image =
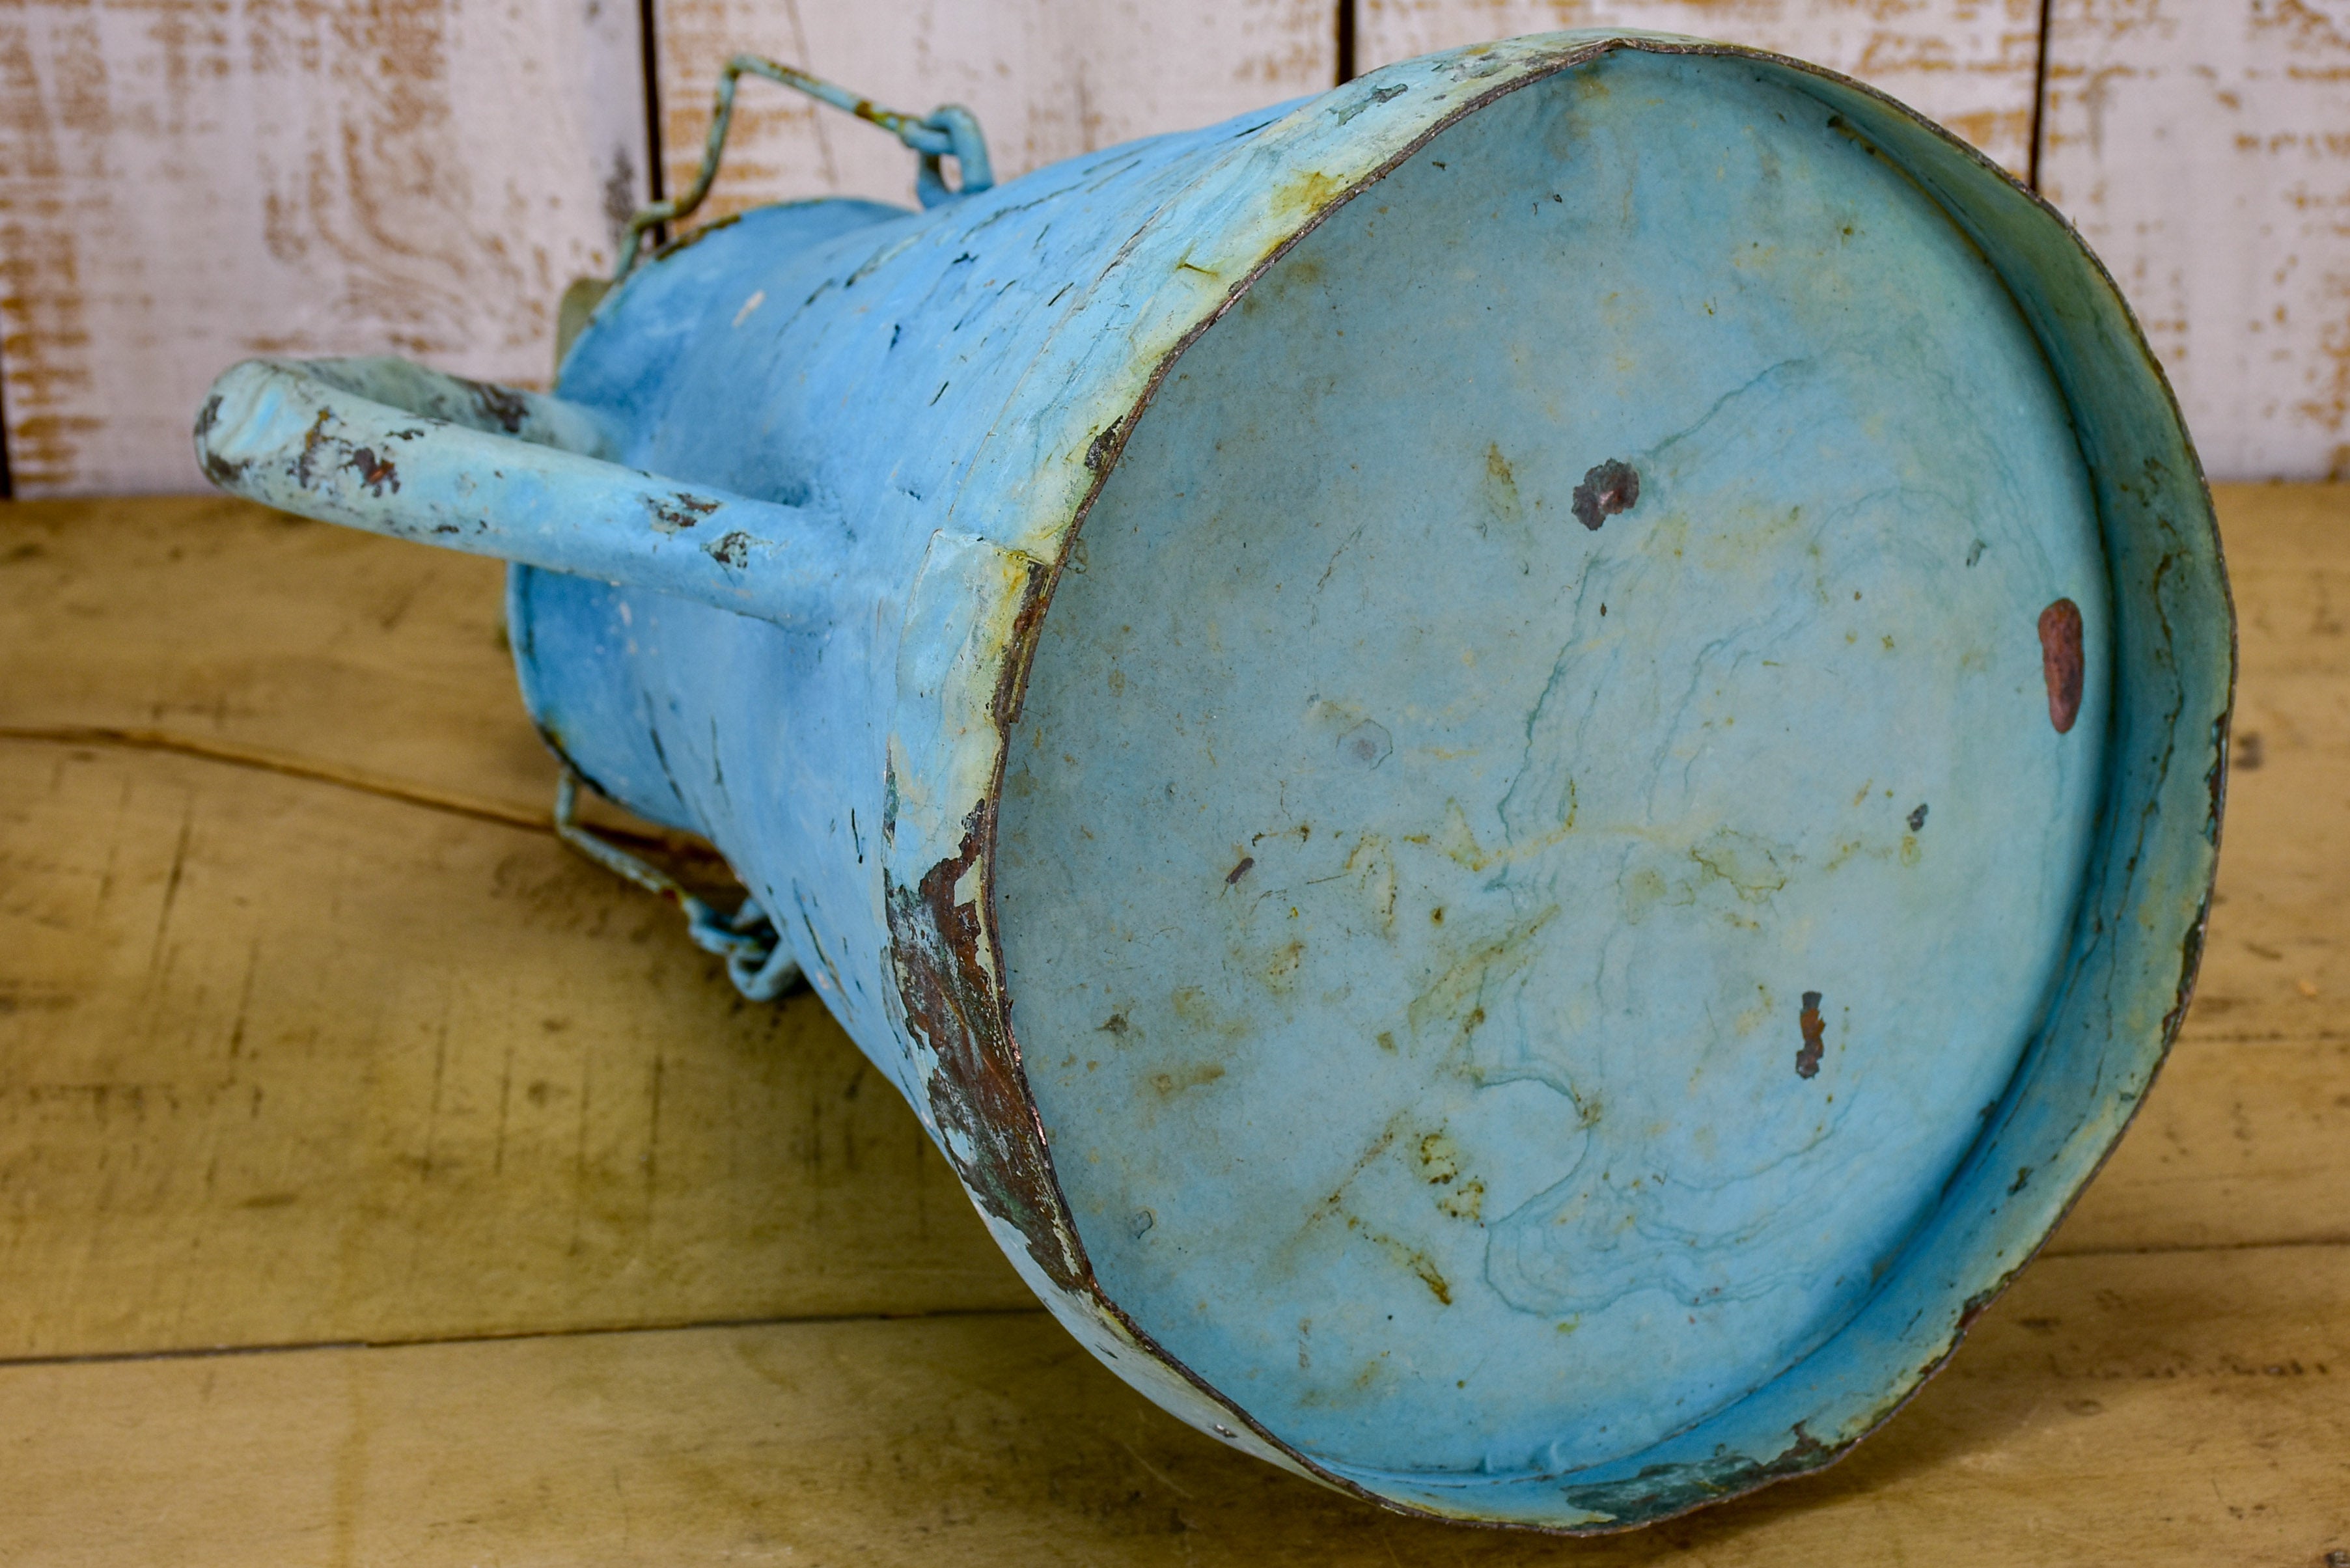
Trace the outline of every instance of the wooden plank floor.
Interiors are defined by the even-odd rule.
[[[2242,628],[2237,764],[2204,981],[2180,1044],[2131,1134],[2056,1239],[1937,1382],[1844,1466],[1690,1520],[1598,1543],[1548,1541],[1398,1520],[1234,1457],[1155,1411],[1100,1370],[1028,1301],[905,1108],[806,995],[776,1009],[743,1004],[660,907],[570,857],[544,826],[553,773],[522,718],[500,639],[496,567],[197,499],[0,505],[0,1563],[2168,1563],[2321,1565],[2350,1544],[2350,490],[2260,486],[2220,493]]]

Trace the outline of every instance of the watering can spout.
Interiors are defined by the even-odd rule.
[[[842,573],[837,529],[803,509],[647,473],[618,463],[619,436],[598,412],[561,399],[443,375],[391,357],[302,361],[247,359],[216,379],[194,426],[195,454],[206,475],[226,491],[314,519],[675,596],[788,626],[818,616]]]

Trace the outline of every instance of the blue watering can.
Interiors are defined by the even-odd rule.
[[[244,363],[221,378],[197,425],[199,458],[220,485],[301,514],[513,560],[509,617],[525,701],[570,774],[649,819],[708,836],[750,889],[736,913],[687,900],[695,935],[758,997],[802,974],[917,1110],[1015,1266],[1070,1331],[1131,1385],[1218,1440],[1346,1490],[1426,1514],[1582,1532],[1634,1526],[1827,1463],[1890,1415],[2049,1233],[2126,1125],[2185,1011],[2215,864],[2232,671],[2231,617],[2212,513],[2174,401],[2115,287],[2063,220],[1959,141],[1869,89],[1794,60],[1663,36],[1568,33],[1432,55],[1224,125],[1109,149],[993,187],[968,115],[899,116],[755,61],[891,129],[925,158],[923,213],[842,200],[765,207],[671,244],[592,304],[551,396],[472,384],[389,359]],[[620,871],[674,890],[568,820],[565,831]]]

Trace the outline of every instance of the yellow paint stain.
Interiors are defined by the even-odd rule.
[[[1345,187],[1342,182],[1317,170],[1307,171],[1276,190],[1270,204],[1275,213],[1295,213],[1307,215],[1317,213],[1343,192]]]
[[[1462,1039],[1484,1020],[1479,1000],[1486,988],[1507,979],[1533,961],[1534,936],[1558,914],[1560,907],[1554,905],[1539,914],[1470,950],[1422,989],[1407,1009],[1407,1021],[1415,1036],[1423,1035],[1438,1021],[1451,1022],[1454,1037]]]
[[[1218,1063],[1200,1064],[1180,1073],[1160,1073],[1153,1075],[1150,1081],[1154,1089],[1161,1096],[1170,1096],[1219,1080],[1226,1075],[1226,1068]]]
[[[1407,835],[1404,841],[1437,849],[1469,871],[1481,872],[1525,858],[1555,846],[1575,830],[1578,805],[1575,782],[1569,778],[1565,818],[1555,828],[1534,837],[1488,848],[1481,844],[1457,799],[1448,799],[1442,824],[1434,834]]]
[[[1378,922],[1383,935],[1393,938],[1398,878],[1393,854],[1384,836],[1366,833],[1350,852],[1341,873],[1365,907]]]
[[[1513,468],[1496,443],[1489,443],[1484,464],[1484,475],[1480,487],[1481,509],[1493,520],[1505,524],[1515,524],[1523,521],[1524,510],[1515,481]]]

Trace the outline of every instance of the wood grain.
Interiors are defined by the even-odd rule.
[[[2044,1262],[1983,1322],[1950,1369],[1844,1465],[1723,1508],[1628,1536],[1576,1543],[1398,1519],[1234,1455],[1141,1402],[1041,1315],[804,1324],[89,1365],[0,1367],[0,1511],[20,1560],[46,1564],[309,1563],[964,1564],[1627,1565],[1687,1560],[1712,1565],[2195,1563],[2203,1568],[2319,1564],[2350,1535],[2350,1252],[2309,1248]]]
[[[1584,26],[1617,26],[1696,35],[1763,48],[1819,63],[1874,85],[1954,130],[2020,177],[2028,169],[2035,89],[2040,0],[1360,0],[1360,61],[1364,69],[1440,48],[1516,35]]]
[[[522,715],[504,628],[502,564],[483,558],[393,544],[213,494],[140,502],[23,502],[0,512],[0,735],[134,739],[161,747],[314,773],[522,824],[546,823],[557,770]]]
[[[542,383],[547,377],[555,300],[573,275],[610,265],[614,223],[642,196],[645,136],[635,6],[615,0],[21,0],[0,9],[0,342],[9,460],[21,495],[200,488],[187,433],[203,388],[240,357],[396,351],[480,376]]]
[[[2098,251],[2129,297],[2176,387],[2209,471],[2222,479],[2350,477],[2350,10],[2319,0],[2053,0],[2042,187]]]
[[[615,226],[645,194],[646,123],[635,6],[617,0],[20,0],[0,11],[0,393],[13,474],[23,495],[195,488],[185,430],[203,387],[242,355],[398,351],[472,374],[543,384],[556,296],[570,276],[608,266]],[[2053,0],[2041,164],[2043,185],[2112,265],[2176,382],[2210,470],[2224,478],[2350,476],[2350,18],[2318,0]],[[1229,0],[1172,7],[1129,0],[915,0],[885,8],[794,0],[656,0],[660,122],[671,189],[691,176],[718,62],[739,48],[792,58],[908,109],[961,99],[981,111],[1004,175],[1129,137],[1204,122],[1329,85],[1336,73],[1335,14],[1327,0]],[[2019,174],[2031,165],[2040,0],[1357,0],[1360,67],[1479,38],[1583,25],[1648,26],[1727,37],[1813,58],[1876,84],[1948,124]],[[712,216],[764,201],[836,193],[908,200],[910,157],[881,133],[753,83]]]
[[[2243,631],[2237,763],[2205,977],[2185,1035],[2137,1124],[2057,1238],[1935,1383],[1856,1456],[1825,1475],[1635,1536],[1575,1545],[1398,1520],[1238,1459],[1143,1404],[1034,1310],[906,1110],[805,993],[779,1009],[741,1004],[663,908],[578,862],[457,759],[472,745],[530,745],[494,635],[497,580],[475,563],[182,500],[0,510],[0,692],[60,733],[0,739],[0,1559],[52,1564],[172,1562],[1476,1563],[2156,1563],[2311,1564],[2350,1545],[2350,962],[2349,488],[2256,486],[2220,491]],[[425,738],[386,752],[354,704]],[[135,718],[150,732],[93,745],[68,734]]]
[[[950,101],[973,109],[983,123],[1000,182],[1046,163],[1141,136],[1204,125],[1335,84],[1336,27],[1330,0],[1201,0],[1175,6],[1138,0],[905,0],[882,7],[804,0],[654,0],[663,158],[668,191],[684,190],[699,163],[717,72],[728,56],[747,50],[795,64],[900,110],[920,113]],[[696,223],[760,202],[823,195],[850,195],[911,205],[914,157],[887,134],[765,82],[744,82],[720,186]]]
[[[495,566],[286,519],[225,499],[21,504],[0,512],[0,1356],[305,1340],[393,1339],[847,1311],[957,1309],[1024,1302],[907,1114],[809,997],[775,1012],[741,1006],[664,908],[571,858],[544,827],[550,764],[524,722],[499,635]],[[2343,1024],[2350,884],[2350,490],[2261,486],[2220,491],[2243,622],[2240,735],[2220,895],[2196,1008],[2143,1116],[2050,1249],[2077,1253],[2350,1240],[2350,1029]],[[164,1297],[140,1283],[172,1238],[190,1239]]]
[[[404,1339],[638,1324],[1027,1304],[1028,1298],[906,1106],[806,992],[778,1007],[747,1004],[684,936],[675,911],[582,861],[546,831],[518,829],[270,772],[140,749],[0,742],[0,1358],[239,1344]]]

